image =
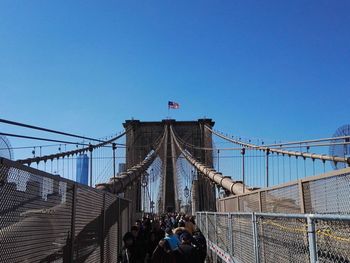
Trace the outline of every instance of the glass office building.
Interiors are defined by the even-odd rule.
[[[79,183],[83,184],[88,185],[88,173],[89,173],[88,169],[89,162],[89,158],[87,154],[82,154],[77,157],[77,160],[76,165],[77,163],[76,170],[76,181]]]

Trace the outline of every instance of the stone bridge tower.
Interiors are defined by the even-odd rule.
[[[176,164],[179,155],[171,141],[170,124],[172,126],[176,135],[190,147],[186,148],[196,159],[210,167],[213,167],[213,156],[212,151],[207,151],[195,148],[198,147],[212,148],[212,137],[210,132],[204,128],[204,125],[211,127],[215,124],[211,119],[200,119],[197,121],[178,121],[170,119],[166,119],[159,122],[142,122],[138,120],[126,120],[124,124],[126,131],[126,169],[130,168],[134,165],[140,163],[154,147],[154,145],[162,136],[166,128],[168,131],[166,141],[159,153],[159,156],[162,161],[162,173],[163,178],[162,193],[160,200],[158,200],[158,207],[160,212],[166,212],[179,211],[180,207],[177,195],[183,189],[176,189],[177,185]],[[215,202],[215,188],[202,174],[198,174],[197,179],[192,182],[192,195],[194,199],[192,202],[193,213],[197,211],[213,211],[216,209]],[[141,183],[137,182],[125,192],[125,197],[132,200],[132,211],[141,212]]]

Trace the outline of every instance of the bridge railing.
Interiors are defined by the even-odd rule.
[[[344,215],[298,214],[238,213],[223,213],[199,212],[197,215],[197,223],[207,240],[209,250],[209,256],[215,259],[219,257],[225,262],[231,262],[248,263],[257,262],[332,262],[336,263],[345,262],[350,262],[350,215]]]
[[[53,175],[28,167],[0,157],[0,262],[117,262],[118,250],[121,246],[121,234],[129,228],[129,201],[111,194]]]
[[[227,197],[218,200],[217,206],[219,212],[256,212],[279,213],[333,213],[350,214],[350,197],[349,193],[350,181],[350,168],[340,169],[322,175],[309,177],[277,186],[257,190],[249,193]]]

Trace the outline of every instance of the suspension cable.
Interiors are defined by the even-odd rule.
[[[180,138],[178,138],[181,143],[185,146],[194,149],[208,151],[218,151],[216,150],[225,151],[230,151],[234,150],[238,151],[242,150],[242,147],[236,147],[230,148],[232,147],[218,148],[202,147],[196,146],[192,144],[185,142]],[[343,145],[350,145],[350,142],[342,142],[338,143],[331,143],[317,144],[303,145],[301,146],[302,148],[309,147],[322,147],[326,146]],[[284,149],[300,147],[300,146],[289,146],[285,147],[275,147],[269,149]],[[260,149],[255,149],[258,150]]]
[[[42,161],[46,162],[48,160],[63,158],[67,156],[74,155],[94,150],[94,149],[102,147],[108,144],[109,144],[125,135],[127,131],[125,131],[119,135],[112,138],[111,139],[98,144],[93,145],[89,144],[88,147],[86,147],[79,149],[74,150],[60,153],[56,154],[53,154],[40,157],[28,158],[26,159],[16,160],[20,163],[29,165],[34,162],[38,163]]]
[[[241,182],[237,181],[233,181],[230,177],[226,176],[223,176],[222,173],[217,172],[215,169],[208,167],[203,164],[199,162],[194,158],[192,156],[189,152],[183,149],[180,144],[177,137],[176,137],[172,127],[171,125],[170,128],[172,139],[180,151],[184,156],[191,164],[193,166],[202,173],[206,176],[213,182],[218,185],[222,187],[233,194],[242,194],[244,186]]]
[[[296,145],[300,146],[300,144],[305,144],[319,142],[332,141],[341,140],[345,140],[350,139],[350,136],[348,135],[345,136],[333,137],[316,139],[310,140],[292,141],[290,142],[282,142],[273,144],[263,145],[266,147],[281,147],[287,145]],[[218,134],[225,135],[221,132],[210,128],[211,127],[206,126],[207,129],[208,127],[210,131],[211,129],[213,133]]]
[[[156,158],[160,149],[164,142],[165,137],[167,133],[165,129],[162,137],[155,147],[155,149],[150,152],[143,161],[137,164],[130,168],[125,172],[121,173],[118,177],[114,177],[110,179],[110,182],[96,185],[97,189],[106,190],[114,193],[118,193],[124,191],[128,185],[129,185],[141,175],[145,171],[146,171]]]
[[[343,145],[349,145],[350,143],[350,142],[343,141],[345,142],[336,142],[308,144],[302,145],[292,146],[291,145],[316,142],[335,140],[344,139],[350,138],[350,136],[341,136],[343,137],[338,137],[328,138],[313,140],[294,142],[285,143],[277,144],[264,145],[264,147],[273,147],[269,149],[283,149],[301,147],[303,148],[308,147],[322,147],[326,146]],[[199,150],[210,151],[222,150],[227,151],[236,150],[240,150],[243,148],[241,147],[232,148],[228,147],[222,148],[211,147],[213,148],[207,147],[201,147],[187,142],[178,136],[177,136],[179,141],[184,145],[190,148]],[[217,135],[215,130],[212,130],[212,134],[213,133]],[[283,146],[285,145],[289,145],[291,146],[284,147]],[[258,145],[254,146],[258,148]],[[207,125],[206,128],[208,128]],[[228,141],[231,142],[233,141]]]
[[[11,120],[0,119],[1,124],[2,123],[6,123],[6,124],[18,126],[32,129],[49,132],[52,133],[63,135],[77,138],[89,140],[93,141],[104,142],[104,141],[97,139],[92,138],[78,135],[64,132],[59,131],[45,128],[37,126],[35,126],[18,122],[10,121]]]
[[[39,137],[28,136],[16,134],[10,133],[4,133],[0,132],[0,135],[11,137],[21,138],[25,139],[38,140],[42,141],[55,142],[65,144],[83,145],[89,145],[87,144],[76,142],[68,141],[52,139],[45,138]]]
[[[292,156],[299,157],[299,156],[305,158],[318,159],[326,161],[340,162],[349,164],[350,166],[350,158],[325,155],[318,154],[305,152],[289,151],[280,149],[265,147],[267,146],[260,146],[249,143],[242,142],[234,139],[232,139],[215,131],[209,127],[205,125],[206,130],[207,129],[214,134],[221,138],[231,142],[235,144],[237,144],[247,148],[251,148],[264,151],[265,152],[267,151],[279,154]]]

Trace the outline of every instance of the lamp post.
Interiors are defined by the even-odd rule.
[[[144,172],[144,173],[141,179],[141,186],[143,187],[144,191],[143,206],[143,213],[145,213],[146,199],[146,188],[148,184],[148,176],[147,172]]]
[[[92,156],[93,148],[91,144],[89,144],[89,148],[88,149],[90,153],[90,187],[92,187],[92,175],[93,177],[92,170],[92,162],[93,164],[92,160]]]
[[[185,186],[184,191],[184,195],[186,198],[186,200],[189,196],[189,190],[187,186]]]
[[[217,153],[217,170],[219,173],[219,169],[220,157],[220,151],[218,148]]]
[[[150,199],[150,209],[152,214],[153,214],[154,204],[153,198],[152,187],[152,182],[154,182],[154,172],[153,168],[151,168],[150,173],[149,179],[149,183]]]
[[[269,147],[266,151],[266,187],[269,187],[269,157],[270,151]]]
[[[243,194],[245,191],[245,157],[244,159],[245,153],[245,148],[243,148],[241,149],[242,159],[242,173],[243,189]]]
[[[116,169],[115,156],[115,152],[117,148],[116,145],[116,143],[112,143],[113,159],[113,191],[114,195],[116,193],[115,191],[115,187],[116,173]]]
[[[184,195],[186,199],[186,207],[185,205],[186,209],[186,213],[188,213],[189,208],[188,210],[188,204],[189,190],[187,186],[187,184],[184,189]]]

